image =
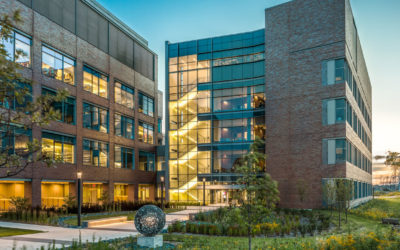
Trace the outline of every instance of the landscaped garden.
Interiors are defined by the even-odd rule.
[[[45,225],[74,227],[77,226],[77,208],[75,203],[68,203],[71,205],[66,205],[60,208],[50,207],[51,208],[32,207],[22,198],[13,200],[13,208],[10,210],[0,214],[0,221],[17,222],[37,224]],[[82,221],[100,219],[121,216],[127,216],[129,220],[133,220],[136,212],[141,206],[151,204],[158,206],[162,205],[158,202],[113,202],[101,204],[84,204],[82,207]],[[164,204],[164,208],[165,213],[169,213],[185,209],[189,203],[167,203]]]

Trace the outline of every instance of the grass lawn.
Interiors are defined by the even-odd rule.
[[[136,213],[136,211],[132,211],[132,212],[121,213],[117,214],[95,215],[84,215],[86,216],[82,217],[82,221],[94,220],[99,219],[114,217],[123,216],[128,216],[128,220],[134,220],[134,217]],[[64,223],[69,225],[76,226],[77,226],[77,217],[65,220],[64,219]],[[169,208],[168,209],[164,209],[164,211],[166,214],[178,211],[181,211],[181,209],[177,209]]]
[[[378,219],[390,217],[400,218],[400,198],[389,198],[379,197],[364,204],[353,210],[352,212],[356,214],[362,215],[369,218],[374,219]]]
[[[14,228],[0,227],[0,237],[13,236],[18,235],[31,234],[43,232],[41,231],[34,230],[20,229]]]

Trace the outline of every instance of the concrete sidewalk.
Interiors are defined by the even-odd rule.
[[[94,227],[86,229],[81,229],[67,228],[29,224],[6,222],[0,222],[0,227],[5,227],[36,230],[43,231],[42,233],[5,237],[0,238],[0,249],[21,249],[26,246],[26,249],[39,249],[42,247],[46,248],[54,242],[56,247],[60,248],[63,246],[70,246],[72,242],[82,240],[82,242],[89,242],[101,240],[106,240],[134,236],[138,234],[132,220],[127,222],[119,223],[104,226]],[[217,209],[220,205],[202,207],[190,206],[185,210],[172,213],[166,215],[166,227],[174,221],[178,220],[180,221],[189,219],[189,214],[194,214],[203,211],[208,211]]]

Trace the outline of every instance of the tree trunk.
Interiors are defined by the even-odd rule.
[[[345,211],[346,221],[345,221],[347,225],[348,219],[347,220],[348,217],[348,208],[346,204]]]
[[[339,230],[341,227],[341,206],[340,201],[338,205],[339,209],[338,208],[339,211]]]
[[[248,240],[249,250],[251,250],[251,228],[250,224],[251,222],[250,207],[250,203],[247,208],[248,222]]]

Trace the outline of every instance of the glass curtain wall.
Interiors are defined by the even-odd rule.
[[[210,151],[198,151],[197,143],[211,143],[211,121],[199,121],[197,117],[198,113],[210,113],[210,90],[199,91],[196,85],[210,82],[210,60],[198,60],[197,55],[188,55],[184,56],[169,58],[169,66],[170,70],[169,79],[169,108],[170,116],[169,146],[170,190],[170,200],[194,201],[197,202],[201,200],[202,194],[199,194],[197,188],[197,174],[202,173],[210,173],[211,160]]]

